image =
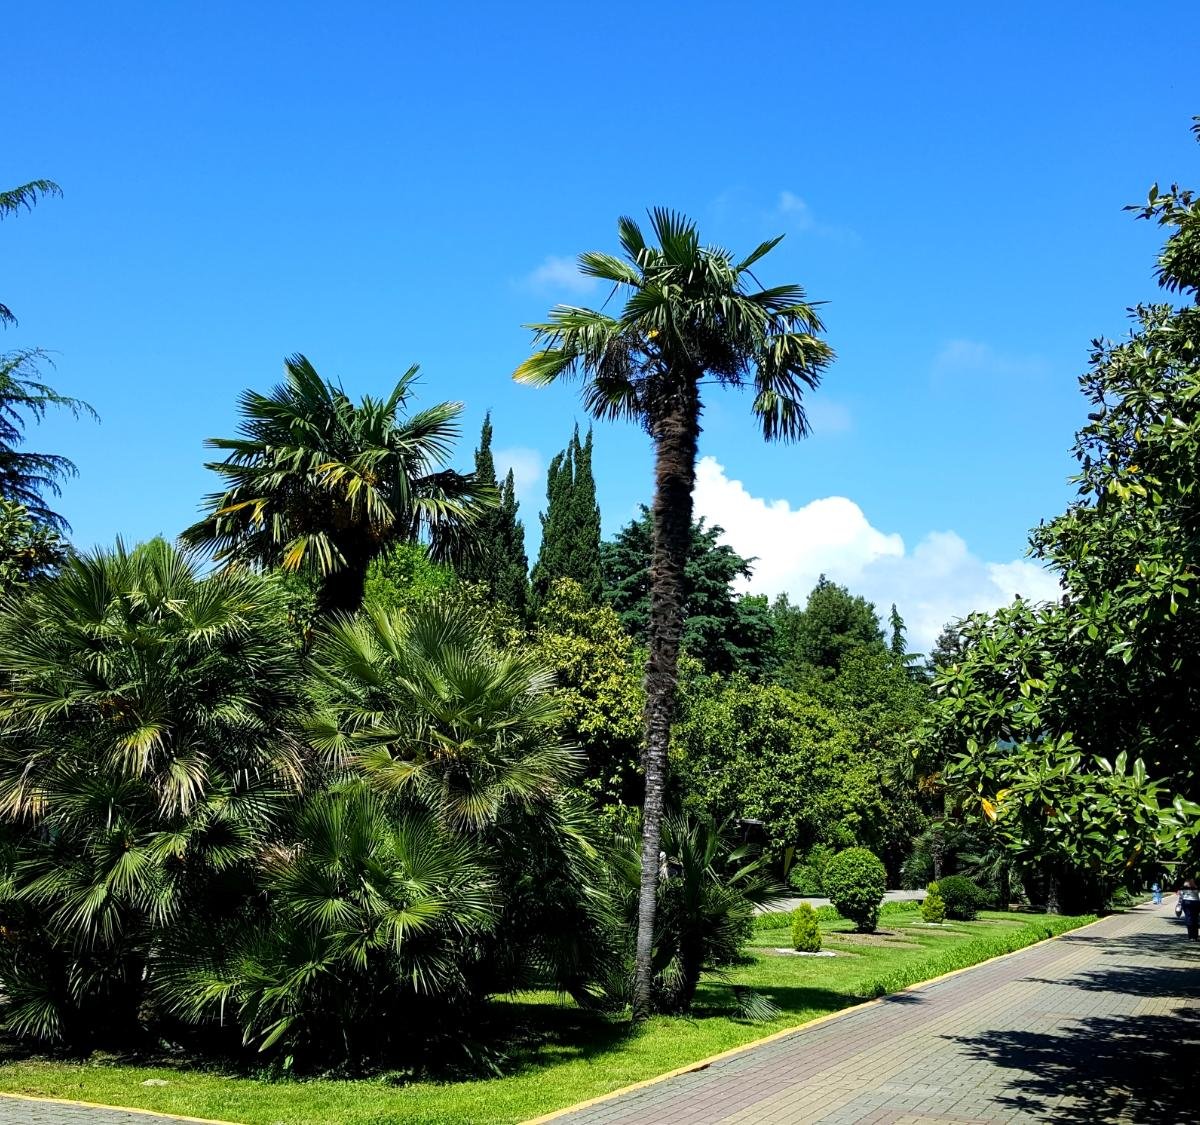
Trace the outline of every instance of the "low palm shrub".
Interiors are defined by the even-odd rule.
[[[792,924],[791,928],[793,949],[800,952],[816,953],[820,951],[822,944],[821,933],[815,912],[810,903],[801,903],[792,913]]]
[[[868,849],[855,847],[841,852],[826,865],[824,879],[827,892],[833,904],[841,915],[854,922],[859,932],[873,932],[877,925],[880,907],[886,888],[886,870],[882,862]]]
[[[267,905],[260,915],[223,928],[187,927],[163,950],[157,986],[158,998],[171,1013],[193,1023],[233,1020],[246,1044],[261,1052],[277,1048],[300,1064],[356,1066],[398,1057],[419,1058],[433,1035],[439,1046],[462,1026],[474,1000],[466,970],[473,942],[493,925],[499,908],[485,853],[473,841],[451,833],[424,814],[406,813],[358,781],[305,798],[288,832],[268,857],[264,883]]]
[[[0,799],[7,845],[0,889],[0,980],[6,1028],[18,1035],[82,1046],[136,1037],[161,937],[190,916],[205,917],[215,926],[238,913],[254,893],[254,868],[304,770],[304,755],[291,719],[300,708],[299,655],[279,587],[271,578],[238,571],[204,577],[198,561],[159,540],[133,550],[122,548],[69,559],[59,574],[0,607],[0,673],[7,689],[0,713]]]

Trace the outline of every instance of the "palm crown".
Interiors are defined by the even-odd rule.
[[[765,241],[741,261],[722,247],[702,246],[694,222],[661,207],[651,212],[651,225],[660,245],[650,246],[637,222],[625,216],[617,222],[624,258],[592,251],[579,256],[581,273],[611,283],[627,296],[619,316],[576,306],[556,306],[548,321],[531,325],[543,347],[519,366],[513,378],[534,385],[545,385],[564,375],[587,373],[591,379],[584,392],[585,406],[597,417],[638,419],[652,425],[681,393],[707,375],[732,387],[754,386],[754,409],[767,439],[795,439],[808,432],[802,393],[816,386],[833,350],[816,335],[823,327],[813,305],[806,302],[804,290],[795,284],[760,289],[751,268],[780,242],[782,236]]]
[[[312,572],[322,579],[328,605],[345,610],[358,607],[368,563],[392,543],[428,537],[437,553],[470,528],[483,508],[495,505],[494,490],[478,484],[473,477],[443,468],[457,439],[461,403],[444,402],[405,418],[400,416],[411,397],[418,368],[409,368],[385,399],[365,396],[356,406],[340,387],[322,379],[304,355],[294,355],[285,362],[286,380],[268,395],[248,390],[241,397],[240,437],[208,440],[209,447],[227,452],[225,460],[207,465],[225,480],[226,490],[206,497],[207,515],[183,533],[184,541],[213,550],[218,560]]]

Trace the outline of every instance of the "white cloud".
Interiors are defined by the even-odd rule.
[[[596,279],[581,274],[574,259],[550,255],[526,277],[526,283],[530,288],[545,292],[564,291],[578,295],[586,294],[595,290],[597,284]]]
[[[953,339],[945,343],[934,359],[933,368],[935,374],[944,376],[959,375],[1004,376],[1036,375],[1046,370],[1046,361],[1036,356],[1017,356],[1003,355],[986,343],[964,339]]]
[[[526,447],[510,447],[493,450],[493,456],[498,481],[503,482],[510,468],[514,476],[514,487],[519,501],[527,506],[539,507],[545,482],[545,466],[542,456],[538,450]]]
[[[860,241],[858,234],[848,227],[818,221],[810,205],[802,197],[788,190],[784,190],[780,194],[776,203],[775,214],[786,221],[792,232],[812,234],[816,236],[838,240],[845,243],[856,244]]]
[[[787,500],[767,500],[751,495],[741,482],[727,478],[724,468],[712,457],[704,457],[697,467],[696,514],[725,529],[725,538],[741,555],[757,558],[748,590],[773,596],[783,591],[801,605],[821,573],[872,600],[883,615],[895,601],[906,622],[911,648],[927,653],[945,622],[974,611],[992,609],[1010,602],[1016,593],[1036,601],[1057,597],[1058,585],[1054,576],[1027,560],[989,563],[972,554],[961,536],[952,531],[931,531],[909,552],[900,535],[876,530],[856,503],[846,497],[827,497],[793,508]]]
[[[789,217],[794,229],[801,230],[811,229],[814,225],[814,221],[811,209],[804,199],[789,191],[785,190],[780,195],[778,203],[778,209],[781,214]]]

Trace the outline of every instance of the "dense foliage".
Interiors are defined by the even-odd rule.
[[[743,558],[727,544],[720,542],[724,529],[699,521],[693,525],[688,559],[684,571],[684,617],[682,651],[700,662],[707,672],[762,672],[772,661],[773,630],[764,598],[735,593],[734,584],[752,575],[752,562]],[[606,600],[615,608],[626,630],[644,644],[648,637],[650,614],[650,572],[653,550],[653,526],[650,511],[643,506],[641,518],[630,522],[615,538],[602,544],[601,555]]]
[[[1200,454],[1200,321],[1200,199],[1176,185],[1164,193],[1155,185],[1138,213],[1170,231],[1158,263],[1162,286],[1193,299],[1187,306],[1144,305],[1132,310],[1133,330],[1124,341],[1094,341],[1089,368],[1079,382],[1092,411],[1076,438],[1078,498],[1065,513],[1035,531],[1032,550],[1061,576],[1063,598],[1045,605],[1022,604],[971,619],[958,629],[963,648],[938,670],[939,701],[926,750],[963,795],[966,811],[987,821],[1019,867],[1028,892],[1055,906],[1069,894],[1097,904],[1121,881],[1139,879],[1163,859],[1194,858],[1200,833],[1200,724],[1200,622],[1197,485]]]
[[[841,852],[833,858],[825,868],[824,879],[829,898],[840,914],[854,922],[859,932],[873,932],[877,926],[880,908],[886,889],[886,871],[880,860],[867,849],[855,847]]]
[[[929,885],[924,920],[967,919],[989,901],[1089,907],[1200,846],[1200,304],[1200,201],[1175,185],[1136,209],[1169,233],[1158,263],[1162,286],[1192,303],[1138,306],[1128,340],[1096,342],[1082,386],[1092,412],[1076,437],[1078,499],[1033,534],[1033,552],[1062,578],[1060,600],[1013,605],[948,624],[926,661],[909,651],[904,620],[823,575],[802,603],[744,594],[753,566],[691,511],[703,385],[748,386],[766,438],[804,435],[805,401],[831,357],[814,310],[797,286],[761,289],[752,271],[778,239],[742,258],[700,243],[694,224],[666,210],[651,214],[656,246],[627,218],[618,224],[623,256],[583,254],[580,267],[624,295],[615,312],[557,307],[517,377],[535,385],[579,374],[590,414],[641,422],[655,445],[654,505],[602,544],[591,431],[575,434],[549,467],[540,552],[530,575],[512,473],[498,479],[487,414],[470,474],[452,469],[462,404],[448,401],[411,413],[416,367],[383,398],[353,398],[297,354],[271,394],[243,393],[239,437],[213,440],[222,485],[181,540],[76,555],[50,502],[75,467],[60,455],[26,449],[26,426],[52,408],[91,409],[45,384],[36,350],[0,356],[0,1010],[9,1034],[79,1048],[182,1041],[216,1057],[252,1051],[280,1068],[420,1068],[490,1060],[495,1044],[477,1045],[489,996],[548,988],[590,1007],[686,1013],[702,978],[738,960],[758,910],[792,889],[824,895],[863,932],[875,930],[887,884]],[[821,935],[810,907],[791,919],[793,947],[817,953]],[[40,180],[0,196],[0,218],[58,189]],[[766,1013],[763,999],[739,995],[746,1015]]]

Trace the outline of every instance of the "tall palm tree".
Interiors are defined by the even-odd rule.
[[[472,476],[443,468],[457,437],[462,403],[444,402],[405,418],[400,415],[411,399],[418,369],[411,366],[384,400],[365,395],[356,406],[339,386],[321,378],[310,362],[298,353],[285,362],[286,381],[267,395],[248,390],[241,395],[239,438],[208,440],[209,447],[227,452],[225,460],[207,465],[224,479],[226,489],[205,498],[206,515],[182,534],[184,542],[214,551],[216,560],[310,572],[320,580],[322,609],[349,612],[360,606],[368,567],[390,544],[428,536],[436,555],[467,537],[480,512],[498,503],[495,491],[478,484]]]
[[[595,417],[636,419],[647,428],[655,449],[654,527],[643,765],[646,779],[633,1019],[649,1015],[653,972],[652,955],[667,748],[676,698],[677,661],[684,614],[684,572],[689,550],[703,385],[753,388],[753,409],[767,441],[798,439],[808,432],[803,393],[815,387],[833,352],[817,335],[824,327],[799,285],[761,288],[751,270],[783,237],[766,240],[740,261],[724,248],[701,245],[695,222],[669,210],[655,209],[649,217],[658,246],[649,244],[637,223],[625,216],[617,222],[623,257],[592,251],[578,258],[582,273],[612,284],[626,299],[617,315],[582,307],[556,306],[546,322],[532,325],[538,349],[513,374],[518,381],[541,386],[571,375],[585,380],[584,404]]]

